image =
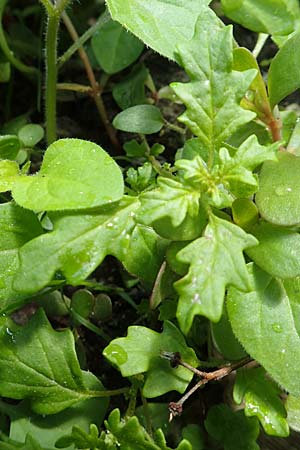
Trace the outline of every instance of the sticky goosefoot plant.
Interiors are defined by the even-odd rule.
[[[46,109],[48,147],[39,171],[28,175],[29,164],[18,164],[14,136],[1,137],[6,152],[0,163],[0,187],[3,194],[0,210],[0,307],[2,311],[0,333],[0,429],[0,449],[55,449],[144,450],[259,449],[258,433],[287,438],[290,429],[300,430],[300,233],[300,145],[299,108],[282,110],[277,106],[286,96],[299,88],[300,34],[300,11],[298,1],[280,0],[257,2],[221,0],[224,15],[260,35],[253,52],[239,46],[233,37],[231,25],[225,26],[218,15],[219,3],[210,6],[208,0],[106,0],[110,16],[156,52],[181,65],[190,80],[172,83],[167,95],[184,108],[177,125],[166,122],[157,104],[138,104],[124,109],[113,121],[114,128],[139,135],[124,145],[128,160],[134,162],[123,177],[121,168],[99,145],[78,139],[56,139],[55,95],[58,63],[56,49],[58,26],[68,2],[42,0],[48,15]],[[136,312],[125,337],[103,320],[111,315],[111,295],[117,295]],[[99,339],[100,373],[93,374],[84,361],[79,326],[85,327]],[[164,147],[158,143],[149,144],[147,136],[160,131],[170,126],[179,136],[178,152],[169,162],[163,155]],[[122,263],[124,286],[111,285],[94,275],[108,255]],[[270,64],[267,89],[256,59],[269,35],[280,48]],[[16,322],[17,316],[29,306],[37,311],[24,325]],[[109,404],[111,396],[120,396],[120,402]],[[224,380],[224,396],[220,395],[220,380]],[[119,326],[125,319],[113,317]],[[119,384],[111,388],[114,376]],[[184,395],[179,401],[175,391]]]

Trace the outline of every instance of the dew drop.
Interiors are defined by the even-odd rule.
[[[283,329],[281,325],[277,323],[273,323],[272,326],[273,331],[278,332],[276,333],[280,333],[284,330]]]
[[[278,196],[283,196],[292,192],[292,188],[291,187],[279,186],[275,188],[275,194]]]

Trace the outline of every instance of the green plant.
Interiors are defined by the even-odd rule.
[[[6,132],[0,138],[0,188],[2,193],[0,209],[0,313],[0,396],[20,401],[16,404],[0,402],[2,426],[0,449],[21,448],[120,449],[127,450],[257,449],[260,430],[272,436],[288,437],[289,427],[299,431],[300,390],[299,383],[300,338],[299,307],[300,248],[299,225],[299,111],[281,110],[277,105],[300,86],[298,72],[300,8],[297,1],[281,0],[262,2],[222,0],[221,5],[227,17],[260,34],[253,53],[235,43],[231,25],[225,26],[208,1],[122,0],[106,0],[112,19],[106,13],[80,39],[65,11],[68,2],[42,1],[48,14],[47,51],[46,117],[48,147],[32,175],[29,160],[38,153],[43,135],[38,125],[28,124]],[[56,87],[91,93],[112,143],[119,145],[105,110],[101,90],[111,76],[135,63],[128,73],[112,87],[112,94],[122,111],[112,120],[115,128],[136,135],[125,143],[124,169],[99,145],[80,139],[56,139]],[[170,90],[157,91],[144,62],[136,62],[144,43],[183,68],[189,81],[171,83]],[[216,395],[205,414],[203,424],[194,412],[192,422],[185,410],[185,401],[205,386],[221,379],[234,380],[233,392],[227,405]],[[79,338],[81,327],[98,336],[105,360],[111,364],[110,372],[125,378],[111,389],[105,388],[109,380],[104,369],[99,378],[87,370],[85,342]],[[76,49],[80,51],[91,86],[57,84],[57,69]],[[270,64],[267,89],[256,58],[270,34],[280,48]],[[167,98],[184,106],[178,125],[166,120],[157,100]],[[57,56],[57,33],[61,17],[75,42],[60,60]],[[98,267],[105,269],[108,255],[121,263],[119,284],[97,274]],[[152,134],[169,130],[177,134],[178,146],[175,158]],[[129,308],[127,336],[120,336],[124,316],[114,318],[114,302],[116,298]],[[186,423],[172,441],[172,424],[166,425],[168,412],[171,420],[184,413]],[[0,44],[7,63],[26,73],[27,69],[6,53],[6,37],[0,33]],[[102,66],[104,82],[98,84],[92,70],[93,58]],[[109,410],[109,396],[122,396],[117,408]],[[35,314],[28,320],[27,306],[32,304]],[[93,35],[89,50],[81,46]],[[18,322],[19,311],[25,315],[25,324]],[[184,394],[178,402],[173,391]],[[187,392],[194,375],[198,379]],[[123,60],[124,46],[130,49]],[[146,85],[152,96],[144,94]],[[9,428],[4,425],[8,415]]]

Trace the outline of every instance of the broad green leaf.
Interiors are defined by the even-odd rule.
[[[189,424],[183,428],[182,433],[183,438],[187,439],[192,445],[192,449],[203,450],[204,450],[205,446],[204,439],[204,434],[202,430],[199,426],[200,425],[193,424]]]
[[[121,170],[110,156],[99,146],[91,142],[78,139],[62,139],[53,143],[46,151],[40,171],[32,176],[19,176],[12,187],[12,194],[15,200],[19,205],[32,210],[54,210],[79,209],[95,207],[121,198],[123,194],[123,180]]]
[[[179,252],[177,257],[179,261],[190,264],[188,274],[180,280],[175,283],[175,287],[180,296],[178,305],[177,316],[181,329],[185,334],[189,331],[195,315],[202,315],[215,322],[219,321],[222,313],[225,290],[230,284],[247,292],[250,288],[249,279],[243,255],[243,249],[257,244],[257,240],[232,223],[211,215],[203,236],[189,244]]]
[[[300,299],[299,295],[300,289],[300,277],[296,277],[296,278],[287,279],[283,280],[283,284],[285,289],[288,296],[295,323],[295,327],[297,331],[297,332],[300,336]]]
[[[211,327],[212,337],[214,345],[219,353],[226,359],[231,361],[234,360],[238,360],[243,358],[247,355],[243,348],[233,333],[232,328],[230,322],[228,318],[227,310],[228,309],[224,308],[221,318],[218,323],[211,323]]]
[[[143,389],[143,393],[145,397],[152,398],[173,390],[183,393],[191,380],[193,376],[192,372],[182,367],[171,368],[170,362],[164,359],[160,355],[160,351],[173,352],[180,352],[182,359],[192,365],[197,366],[198,361],[193,350],[187,346],[183,337],[176,327],[170,322],[165,322],[163,332],[160,334],[148,328],[140,326],[132,326],[128,328],[128,337],[115,339],[105,348],[103,353],[106,358],[120,369],[122,376],[126,377],[146,372],[146,380]]]
[[[300,398],[289,395],[285,404],[285,407],[288,415],[287,417],[289,425],[292,429],[298,432],[300,432]]]
[[[138,219],[147,225],[151,224],[158,234],[168,239],[177,240],[190,240],[198,237],[201,233],[206,222],[206,213],[201,207],[199,202],[200,198],[200,191],[196,189],[192,186],[170,178],[159,177],[157,181],[158,187],[141,195],[141,208],[138,213]]]
[[[278,225],[287,226],[292,226],[300,223],[300,199],[299,195],[300,183],[300,158],[286,152],[279,154],[279,162],[268,161],[264,163],[259,178],[259,189],[256,195],[256,203],[261,216],[267,221]]]
[[[135,216],[140,204],[137,197],[125,197],[120,203],[105,206],[100,209],[87,212],[73,212],[68,214],[60,213],[51,213],[50,217],[53,224],[53,231],[34,239],[22,248],[20,252],[20,268],[14,284],[15,288],[21,292],[33,293],[43,288],[50,282],[56,271],[62,271],[69,284],[80,284],[86,277],[92,273],[108,254],[118,258],[129,272],[135,271],[137,275],[149,282],[154,281],[157,273],[161,265],[164,251],[162,240],[156,235],[152,229],[136,223]]]
[[[14,160],[16,157],[20,148],[20,142],[17,136],[11,135],[2,135],[4,136],[0,136],[0,159],[4,159]]]
[[[247,231],[248,231],[255,225],[258,220],[258,211],[256,206],[254,202],[247,198],[239,198],[234,201],[232,205],[232,214],[234,222],[239,226]]]
[[[113,126],[118,129],[124,131],[135,133],[146,134],[152,134],[160,131],[163,126],[164,122],[163,118],[160,111],[156,106],[152,105],[137,105],[129,108],[123,111],[116,116],[113,121]]]
[[[203,27],[217,28],[221,27],[221,23],[217,17],[207,6],[210,2],[210,0],[172,0],[138,0],[107,0],[107,5],[113,19],[118,21],[125,27],[142,40],[144,43],[163,55],[171,59],[176,59],[174,52],[175,49],[174,44],[182,42],[188,42],[192,37],[194,32],[195,24],[199,15],[203,10],[207,10],[207,15],[202,23]]]
[[[260,33],[275,34],[285,35],[291,33],[294,29],[295,18],[292,10],[290,9],[288,0],[221,0],[225,15],[234,21],[253,31]]]
[[[16,180],[19,178],[20,174],[19,168],[18,164],[14,161],[6,160],[1,160],[0,163],[0,192],[5,192],[11,190]]]
[[[75,351],[74,339],[71,330],[57,332],[52,329],[42,309],[40,309],[24,327],[18,327],[9,328],[4,324],[1,329],[0,334],[1,355],[0,360],[0,392],[2,396],[15,399],[28,399],[33,411],[39,414],[55,414],[79,402],[99,396],[103,389],[101,385],[96,389],[91,391],[85,387],[83,380],[83,373],[80,368]]]
[[[239,72],[233,70],[233,61],[232,48],[233,42],[231,25],[219,30],[203,29],[201,23],[204,17],[200,16],[198,20],[194,37],[190,42],[178,45],[178,51],[181,63],[189,76],[191,82],[185,83],[172,83],[171,87],[187,108],[184,114],[180,116],[179,120],[187,125],[191,130],[212,153],[220,147],[223,142],[241,126],[255,117],[254,113],[243,109],[240,105],[241,100],[256,74],[255,69]]]
[[[262,221],[261,221],[249,230],[259,241],[259,245],[246,250],[247,255],[262,269],[275,277],[284,278],[293,278],[300,275],[300,262],[299,258],[300,250],[300,236],[297,232]]]
[[[234,333],[249,354],[263,366],[276,382],[292,394],[296,396],[300,396],[299,376],[300,340],[295,323],[299,319],[294,318],[290,300],[282,282],[271,277],[256,266],[250,265],[249,270],[251,286],[251,291],[247,293],[242,292],[232,286],[229,290],[227,305],[228,313]]]
[[[144,48],[144,44],[124,28],[117,22],[110,20],[94,33],[91,41],[92,49],[98,63],[105,72],[109,74],[113,74],[121,71],[133,63],[140,55]]]
[[[18,253],[20,248],[27,242],[42,234],[43,230],[37,218],[33,212],[23,209],[12,203],[0,204],[0,227],[1,231],[0,240],[0,311],[12,310],[21,305],[26,296],[14,290],[12,284],[16,273],[18,269]]]
[[[22,442],[24,436],[28,433],[32,434],[39,441],[41,445],[48,447],[53,448],[58,438],[70,432],[75,422],[78,427],[87,432],[91,423],[101,424],[105,415],[109,401],[108,397],[104,398],[94,398],[81,401],[60,413],[47,416],[42,416],[32,413],[29,408],[27,402],[23,402],[16,406],[11,406],[7,412],[11,420],[10,431],[10,438]],[[101,382],[90,372],[83,372],[83,383],[86,388],[94,391],[103,389]]]
[[[147,99],[145,93],[145,84],[146,80],[149,75],[148,69],[142,64],[139,64],[135,66],[127,77],[122,78],[122,80],[114,86],[112,92],[114,100],[116,101],[120,108],[124,110],[133,106],[147,103]]]
[[[268,88],[271,106],[273,107],[290,94],[300,87],[300,77],[298,67],[298,63],[300,56],[300,34],[299,32],[286,41],[286,42],[274,57],[271,63],[268,76]]]
[[[27,147],[34,147],[37,143],[41,141],[44,136],[44,131],[42,127],[40,125],[36,124],[27,124],[20,129],[18,133],[18,136],[23,145]]]
[[[242,411],[233,412],[227,405],[223,404],[213,406],[209,411],[205,423],[205,427],[211,437],[221,443],[225,450],[259,450],[259,447],[256,443],[259,433],[259,429],[258,422],[253,418],[247,418]]]
[[[247,417],[256,416],[260,421],[266,433],[273,436],[286,437],[289,435],[289,428],[286,417],[287,413],[279,396],[281,392],[280,388],[270,379],[267,379],[263,368],[257,368],[252,370],[242,369],[238,371],[234,387],[233,396],[236,403],[240,404],[244,402],[245,407],[244,411]]]

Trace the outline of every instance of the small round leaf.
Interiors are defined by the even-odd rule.
[[[151,134],[160,131],[163,126],[164,122],[160,110],[156,107],[152,105],[138,105],[127,109],[123,111],[116,116],[113,121],[113,126],[118,129],[123,131],[136,133],[147,134]]]
[[[34,147],[44,136],[44,131],[42,127],[40,125],[36,124],[27,124],[20,129],[18,133],[18,137],[25,147]]]

